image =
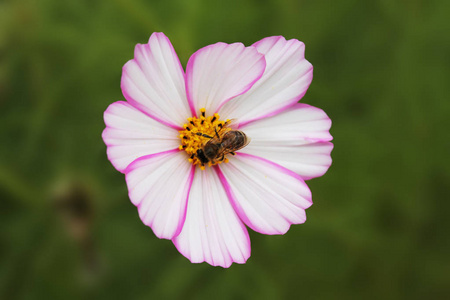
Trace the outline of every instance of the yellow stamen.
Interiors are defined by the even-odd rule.
[[[221,129],[227,122],[220,120],[220,116],[216,113],[212,116],[206,117],[205,115],[206,109],[201,108],[199,117],[191,117],[187,118],[187,123],[183,125],[184,130],[179,131],[180,135],[181,143],[179,147],[180,150],[185,150],[188,155],[188,161],[195,165],[199,165],[201,170],[205,170],[205,164],[202,164],[197,155],[197,151],[205,146],[206,143],[216,136],[216,131],[223,133],[230,130],[229,128]],[[210,167],[222,163],[219,159],[216,163],[208,162],[206,165]],[[229,162],[226,158],[222,162]],[[231,120],[227,120],[228,123]]]

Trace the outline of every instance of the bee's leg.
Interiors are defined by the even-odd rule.
[[[232,153],[233,157],[236,153],[234,152],[230,152],[231,155]]]
[[[221,155],[223,156],[218,160],[222,162],[225,158],[225,155]]]
[[[220,139],[219,135],[218,135],[217,128],[214,128],[215,132],[215,134],[217,137],[218,138]]]

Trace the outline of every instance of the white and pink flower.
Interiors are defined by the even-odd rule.
[[[219,43],[201,48],[190,57],[185,72],[168,38],[163,33],[153,33],[147,45],[136,45],[134,58],[124,64],[121,85],[126,101],[119,101],[110,105],[104,115],[106,127],[102,135],[107,148],[107,155],[114,167],[125,175],[131,201],[137,208],[142,222],[151,228],[157,237],[172,240],[178,250],[193,263],[205,262],[217,266],[228,267],[234,262],[244,264],[250,255],[250,241],[246,226],[262,234],[285,234],[292,224],[300,224],[306,221],[305,209],[312,204],[310,191],[304,180],[322,176],[331,165],[332,137],[329,133],[331,121],[321,109],[297,103],[305,94],[312,80],[313,67],[304,57],[304,44],[297,40],[285,40],[282,36],[265,38],[249,47],[239,43],[229,44]],[[204,120],[214,127],[213,116],[224,119],[238,119],[240,130],[252,139],[250,144],[233,155],[228,155],[225,163],[202,167],[195,163],[182,146],[183,130],[202,130],[188,123],[194,119]]]

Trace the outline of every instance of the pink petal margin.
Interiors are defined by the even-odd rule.
[[[151,228],[157,237],[165,239],[171,239],[176,236],[181,232],[186,217],[187,203],[195,172],[195,167],[187,161],[185,153],[177,149],[171,150],[141,157],[137,159],[126,168],[125,172],[130,201],[138,208],[139,215],[143,223]]]
[[[304,103],[295,103],[283,112],[274,116],[258,120],[244,125],[240,125],[240,130],[243,130],[252,140],[251,146],[269,147],[274,145],[281,146],[300,146],[306,144],[331,141],[333,138],[329,132],[332,122],[325,112],[321,109]]]
[[[200,108],[206,108],[206,115],[211,115],[219,110],[222,105],[233,98],[246,92],[260,79],[264,72],[266,65],[264,55],[258,52],[254,46],[246,47],[241,43],[228,44],[220,42],[200,49],[191,56],[187,64],[186,71],[186,92],[189,105],[191,109],[192,115],[196,116]]]
[[[220,109],[219,114],[227,118],[234,118],[238,119],[241,126],[254,121],[276,115],[298,102],[305,94],[312,80],[313,74],[313,66],[304,58],[305,44],[295,39],[287,40],[281,36],[274,36],[265,38],[253,44],[261,54],[264,54],[266,61],[266,68],[264,73],[260,80],[246,93],[228,102]]]
[[[106,127],[102,134],[103,140],[107,147],[107,154],[108,158],[114,167],[119,171],[123,173],[127,166],[139,157],[170,150],[178,147],[179,143],[178,132],[172,128],[164,125],[155,120],[125,101],[118,101],[109,105],[104,114],[104,120]]]
[[[323,110],[312,106],[300,103],[296,103],[288,109],[277,115],[250,123],[240,128],[252,139],[251,144],[239,151],[241,152],[265,158],[286,168],[298,174],[305,180],[321,176],[326,173],[332,162],[331,155],[333,144],[329,142],[333,139],[329,132],[331,124],[331,120]]]
[[[129,103],[154,119],[166,125],[178,130],[182,129],[181,125],[185,123],[186,118],[190,115],[188,104],[186,100],[185,81],[185,74],[177,55],[169,39],[162,33],[153,33],[150,38],[148,44],[137,44],[135,48],[134,58],[126,63],[123,68],[121,83],[121,88],[124,96]]]
[[[186,257],[193,263],[197,263],[206,262],[214,266],[219,266],[227,268],[233,263],[245,263],[251,254],[250,241],[247,229],[237,215],[230,203],[218,176],[213,167],[195,173],[188,203],[186,220],[181,233],[172,240],[178,251]]]
[[[236,157],[230,157],[229,164],[221,164],[217,171],[231,203],[233,207],[243,222],[253,230],[261,233],[270,235],[286,233],[289,229],[291,224],[300,224],[306,221],[305,209],[312,205],[311,192],[301,177],[293,172],[279,165],[260,157],[241,153],[236,153]],[[247,168],[237,167],[233,165],[242,163],[247,164]]]

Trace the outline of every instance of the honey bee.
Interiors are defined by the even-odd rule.
[[[222,161],[225,159],[225,155],[230,154],[235,155],[235,151],[239,150],[243,148],[249,144],[250,140],[242,131],[232,129],[232,121],[228,121],[222,126],[219,125],[219,130],[215,129],[215,135],[212,137],[208,135],[200,133],[196,133],[196,134],[210,139],[204,144],[202,148],[197,150],[196,156],[202,165],[209,163],[214,164]]]

